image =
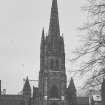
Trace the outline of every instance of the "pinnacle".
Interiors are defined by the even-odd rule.
[[[68,88],[73,89],[74,89],[75,92],[76,90],[75,86],[72,76],[70,82],[70,83],[68,87]]]
[[[42,34],[42,39],[44,39],[44,29],[43,27]]]

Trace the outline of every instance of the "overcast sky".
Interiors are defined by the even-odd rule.
[[[23,85],[23,78],[24,78],[28,75],[30,80],[31,79],[38,79],[38,75],[40,60],[40,44],[42,29],[44,26],[46,34],[48,31],[49,22],[51,6],[52,0],[0,0],[0,78],[2,81],[2,89],[6,88],[7,89],[7,93],[12,94],[18,93],[22,89]],[[82,6],[85,4],[85,0],[58,0],[59,15],[60,21],[60,25],[61,35],[63,32],[64,36],[66,53],[66,58],[71,58],[72,56],[72,50],[77,47],[78,43],[79,43],[78,38],[78,33],[77,29],[83,22],[84,17],[80,8]],[[69,69],[71,69],[70,66]]]

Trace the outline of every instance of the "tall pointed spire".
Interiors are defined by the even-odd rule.
[[[50,20],[49,31],[48,35],[52,35],[55,36],[60,35],[59,21],[58,11],[57,0],[53,0],[52,4],[51,13]]]

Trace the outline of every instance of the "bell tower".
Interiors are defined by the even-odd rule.
[[[44,30],[43,28],[41,41],[40,54],[40,64],[39,81],[39,92],[40,100],[39,98],[40,104],[41,105],[64,105],[65,103],[65,99],[66,83],[67,83],[66,79],[65,62],[65,53],[64,44],[64,40],[63,36],[60,35],[59,19],[58,12],[57,0],[53,0],[52,3],[51,12],[49,28],[48,34],[46,37],[44,34]]]

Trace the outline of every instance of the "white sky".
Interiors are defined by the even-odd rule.
[[[31,79],[38,79],[38,75],[40,60],[40,42],[41,38],[42,28],[45,27],[45,31],[47,34],[49,24],[50,12],[52,0],[0,0],[0,78],[2,81],[2,89],[5,88],[7,89],[7,93],[12,94],[19,92],[22,88],[23,84],[23,78],[24,78],[28,75],[30,80]],[[77,29],[83,22],[83,15],[81,10],[80,7],[84,5],[85,1],[86,0],[58,0],[59,13],[60,23],[61,34],[64,33],[65,44],[66,50],[66,58],[71,58],[72,56],[71,51],[75,48],[76,48],[79,43],[78,38],[78,33]],[[71,69],[70,66],[69,69]]]

